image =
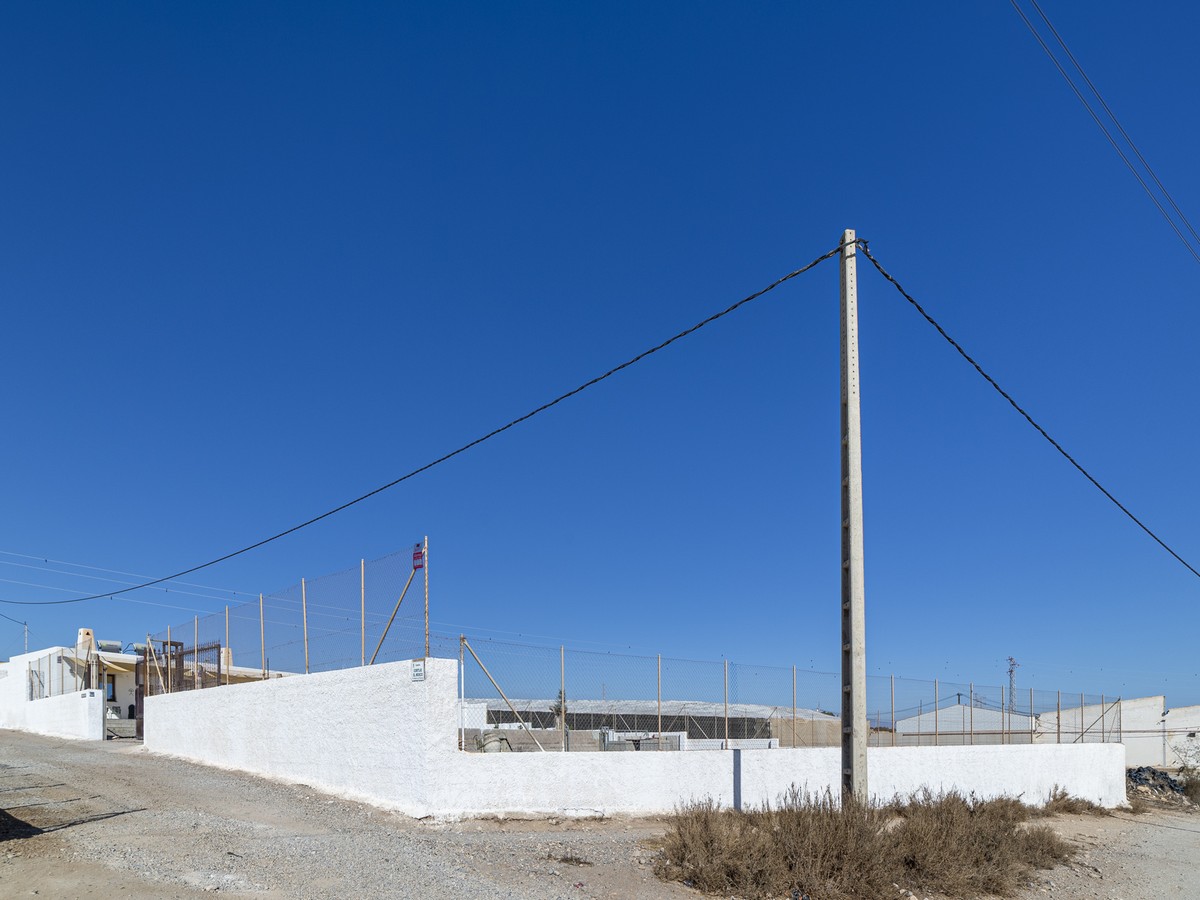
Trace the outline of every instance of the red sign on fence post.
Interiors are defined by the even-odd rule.
[[[415,570],[424,568],[424,553],[422,545],[419,543],[414,545],[413,554],[413,569]]]

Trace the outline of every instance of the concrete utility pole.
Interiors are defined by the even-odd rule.
[[[859,359],[855,230],[847,229],[842,238],[840,290],[841,308],[841,381],[842,571],[841,575],[842,633],[842,797],[865,803],[869,800],[867,781],[867,733],[865,686],[865,613]]]

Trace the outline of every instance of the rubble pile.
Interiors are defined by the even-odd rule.
[[[1148,766],[1127,769],[1127,785],[1128,793],[1174,802],[1184,800],[1184,789],[1183,782],[1173,777],[1164,771]]]

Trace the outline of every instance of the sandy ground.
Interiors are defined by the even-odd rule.
[[[1021,896],[1022,900],[1049,897],[1068,900],[1200,900],[1200,814],[1194,811],[1158,807],[1138,816],[1117,810],[1107,817],[1071,816],[1048,820],[1048,824],[1082,850],[1074,863],[1036,876],[1034,884]]]
[[[136,743],[87,744],[0,730],[0,897],[107,898],[186,898],[217,894],[239,898],[458,898],[698,898],[684,886],[660,883],[653,875],[654,842],[665,830],[662,820],[504,821],[427,824],[321,794],[304,786],[286,785],[147,754]],[[1053,897],[1065,900],[1200,898],[1200,814],[1157,809],[1144,815],[1062,817],[1049,823],[1083,850],[1075,864],[1039,875],[1019,900]]]

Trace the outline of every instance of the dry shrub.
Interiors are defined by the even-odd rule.
[[[885,816],[880,810],[853,804],[842,810],[829,792],[814,797],[792,788],[777,806],[742,812],[720,809],[709,799],[677,810],[665,839],[657,874],[666,879],[686,882],[704,892],[758,898],[809,894],[815,900],[857,900],[894,891],[890,865],[878,853]]]
[[[984,801],[954,793],[936,795],[926,791],[901,802],[874,808],[849,803],[843,810],[828,792],[814,797],[792,789],[777,807],[741,812],[719,809],[711,800],[679,809],[671,822],[658,868],[659,877],[686,882],[706,893],[766,898],[808,895],[813,900],[866,900],[895,894],[894,884],[920,891],[962,897],[1011,894],[1032,869],[1048,867],[1071,858],[1073,851],[1048,827],[1026,825],[1032,811],[1014,799]]]
[[[1186,774],[1183,784],[1183,794],[1194,804],[1200,804],[1200,773],[1192,773]]]
[[[1064,814],[1087,814],[1099,816],[1107,816],[1109,811],[1088,800],[1071,796],[1062,788],[1055,786],[1041,811],[1042,815],[1050,816]]]
[[[986,801],[952,792],[938,796],[927,790],[911,798],[902,808],[903,827],[891,829],[892,851],[904,871],[893,880],[931,892],[939,892],[955,896],[1006,895],[1033,869],[1050,867],[1071,857],[1071,848],[1046,826],[1025,826],[1026,822],[1038,812],[1010,797]]]

